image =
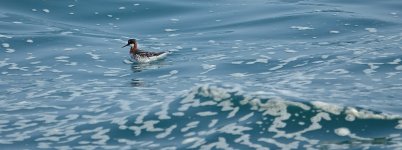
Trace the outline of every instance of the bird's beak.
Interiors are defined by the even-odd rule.
[[[123,48],[127,46],[129,46],[129,44],[127,44],[122,47]]]

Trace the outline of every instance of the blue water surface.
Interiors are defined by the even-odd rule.
[[[325,0],[321,1],[301,0],[173,0],[169,1],[155,0],[105,0],[101,1],[87,0],[44,1],[30,0],[4,1],[0,2],[0,143],[0,149],[186,149],[396,149],[402,146],[402,62],[402,0]],[[163,60],[145,64],[131,63],[128,49],[122,47],[131,38],[137,39],[140,49],[152,51],[170,51],[168,57]]]

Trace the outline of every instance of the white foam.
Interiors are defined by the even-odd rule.
[[[166,29],[163,31],[168,32],[173,32],[179,30],[177,29]]]
[[[322,59],[326,59],[330,56],[328,55],[322,55],[321,57]]]
[[[18,64],[13,63],[9,63],[9,65],[10,65],[8,69],[13,70],[19,70],[24,71],[28,71],[28,67],[18,67]]]
[[[345,111],[346,114],[349,115],[353,116],[360,119],[387,119],[385,120],[392,119],[396,119],[400,117],[396,115],[384,114],[377,114],[371,111],[367,110],[359,110],[355,108],[351,107],[347,107]]]
[[[349,129],[344,127],[340,127],[342,128],[338,128],[334,130],[335,134],[337,134],[339,136],[347,136],[351,134],[351,133]]]
[[[235,150],[235,149],[230,147],[228,143],[226,142],[225,138],[221,137],[219,137],[217,142],[214,142],[207,144],[201,146],[200,149],[205,150],[218,149],[231,150]]]
[[[39,142],[37,146],[37,148],[44,149],[50,149],[51,148],[50,144],[52,143],[46,142]]]
[[[250,75],[246,73],[233,73],[229,75],[235,77],[239,78],[246,77]]]
[[[178,73],[180,71],[176,70],[173,70],[169,72],[169,74],[174,75]]]
[[[339,31],[334,30],[330,31],[330,33],[337,34],[341,32]]]
[[[291,57],[281,61],[282,63],[277,65],[277,66],[274,67],[269,69],[271,71],[277,70],[282,68],[287,64],[290,62],[298,60],[298,59],[307,56],[305,55],[298,55],[300,56]]]
[[[237,107],[234,107],[232,111],[228,114],[227,118],[231,118],[234,117],[239,110],[241,108]]]
[[[209,128],[211,128],[215,126],[218,122],[218,119],[212,119],[210,123],[208,125]]]
[[[288,53],[294,53],[298,52],[298,51],[290,49],[285,49],[284,51]]]
[[[157,116],[158,114],[158,119],[163,120],[167,119],[171,119],[171,117],[167,114],[169,114],[168,112],[169,108],[169,104],[171,103],[168,102],[166,102],[162,104],[161,109],[160,111],[155,113]]]
[[[64,79],[72,76],[74,75],[60,75],[56,78],[54,79]]]
[[[2,46],[5,48],[9,48],[10,46],[10,44],[6,43],[2,43]]]
[[[367,30],[369,32],[373,33],[377,32],[377,29],[375,28],[365,28],[365,30]]]
[[[235,139],[235,142],[241,144],[245,145],[251,148],[251,149],[262,150],[269,150],[269,148],[258,144],[252,143],[250,140],[250,135],[248,134],[244,134],[239,137],[240,138]]]
[[[394,60],[393,61],[388,63],[389,64],[394,64],[395,65],[400,64],[400,63],[402,60],[399,58],[398,58]]]
[[[0,38],[8,38],[9,39],[13,37],[11,36],[9,36],[0,34]]]
[[[182,141],[182,144],[188,144],[192,143],[194,144],[188,147],[190,149],[194,149],[203,145],[206,143],[205,139],[197,137],[189,137],[191,138],[187,138]]]
[[[14,49],[8,48],[6,50],[7,53],[14,53],[16,51]]]
[[[42,11],[46,13],[50,13],[50,10],[48,9],[42,9]]]
[[[202,68],[206,70],[210,69],[214,69],[216,66],[217,65],[204,64],[200,65],[202,66]]]
[[[256,59],[256,60],[251,62],[247,62],[246,64],[250,64],[261,63],[268,63],[268,59],[264,58],[260,58]]]
[[[402,129],[402,120],[399,120],[398,123],[398,125],[394,128],[398,129]]]
[[[71,51],[77,49],[75,48],[64,48],[65,51]]]
[[[250,118],[254,115],[254,112],[252,112],[244,116],[239,119],[240,122],[244,121]]]
[[[71,58],[68,56],[58,56],[54,58],[57,60],[61,60]]]
[[[215,69],[216,69],[216,65],[206,64],[202,64],[201,67],[205,70],[207,70],[199,74],[204,74]]]
[[[98,60],[99,58],[100,60],[100,55],[95,54],[91,52],[87,52],[86,54],[90,55],[92,59]]]
[[[60,33],[62,35],[66,35],[73,34],[73,32],[69,31],[65,31]]]
[[[92,134],[91,138],[99,141],[94,141],[91,143],[103,145],[107,143],[106,142],[111,138],[107,135],[105,134],[107,133],[111,130],[109,129],[103,129],[99,131],[97,131],[93,136]]]
[[[184,132],[186,132],[191,129],[194,128],[196,128],[200,122],[201,121],[194,121],[189,123],[179,131]]]
[[[195,113],[199,116],[204,116],[202,117],[206,116],[210,116],[217,115],[217,112],[207,111],[203,111],[205,112],[201,112]]]
[[[303,26],[292,26],[289,28],[293,29],[302,30],[312,30],[315,28]]]
[[[326,73],[329,74],[333,74],[338,75],[347,74],[350,72],[345,69],[336,69],[334,70],[333,70],[329,72]]]
[[[180,71],[176,70],[173,70],[169,72],[170,73],[166,75],[162,75],[157,78],[164,78],[171,77],[178,73]]]
[[[370,67],[368,69],[364,69],[363,72],[367,75],[373,75],[371,74],[376,72],[376,69],[380,68],[379,67],[379,65],[383,64],[381,63],[368,63],[367,65]]]
[[[260,141],[268,143],[273,144],[279,147],[280,149],[285,150],[298,149],[299,147],[298,148],[299,144],[299,141],[294,141],[290,143],[285,143],[287,144],[281,143],[279,142],[274,139],[268,138],[259,138],[258,141]]]
[[[48,71],[46,70],[52,68],[49,66],[35,66],[36,70],[32,71],[35,72],[41,72]]]
[[[230,62],[233,64],[241,64],[245,61],[232,61],[234,62]]]
[[[71,66],[77,66],[79,64],[76,62],[71,62],[64,65]]]
[[[143,124],[144,125],[140,128],[144,128],[147,130],[145,131],[154,132],[159,132],[164,130],[161,128],[156,128],[153,126],[157,124],[161,121],[157,120],[147,120],[149,121],[144,121]]]
[[[343,107],[339,106],[335,104],[332,104],[319,101],[315,101],[311,102],[314,107],[336,115],[340,115],[343,110],[344,110]]]
[[[238,125],[239,124],[233,123],[229,123],[231,124],[228,124],[220,128],[219,131],[225,133],[235,135],[244,135],[244,132],[247,131],[252,130],[252,128]]]
[[[169,127],[164,130],[166,131],[157,135],[156,136],[157,140],[158,139],[164,138],[171,134],[174,129],[177,128],[177,125],[173,125]]]

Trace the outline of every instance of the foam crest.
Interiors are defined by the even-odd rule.
[[[316,101],[314,102],[292,101],[277,97],[262,98],[258,95],[248,95],[240,88],[227,86],[219,87],[211,85],[201,85],[184,94],[181,98],[158,104],[138,116],[134,124],[125,124],[135,133],[137,142],[145,142],[158,143],[161,148],[165,140],[176,143],[181,143],[175,148],[194,148],[217,147],[229,142],[231,147],[246,148],[262,148],[283,149],[306,148],[322,148],[335,145],[339,142],[345,141],[353,141],[357,143],[374,143],[380,139],[384,138],[395,143],[400,142],[400,119],[398,116],[381,113],[359,108],[348,107]],[[362,132],[369,130],[383,130],[382,135],[366,135]],[[384,125],[381,127],[375,126],[379,123]],[[346,145],[351,148],[357,145]]]

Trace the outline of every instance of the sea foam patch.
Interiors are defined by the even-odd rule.
[[[142,145],[142,148],[160,148],[164,147],[165,140],[176,143],[180,143],[174,148],[195,148],[216,147],[218,143],[222,145],[228,144],[230,147],[245,148],[301,148],[306,146],[314,148],[321,148],[331,144],[335,144],[339,141],[343,141],[347,140],[354,141],[374,141],[378,138],[385,137],[398,142],[394,135],[402,132],[398,129],[400,125],[399,116],[385,114],[359,108],[348,107],[317,101],[312,103],[306,102],[289,101],[278,97],[264,98],[260,98],[256,95],[244,95],[242,90],[236,88],[209,86],[211,85],[204,85],[192,89],[188,92],[178,99],[173,99],[149,108],[138,116],[132,121],[125,122],[119,125],[128,127],[135,136],[135,140],[131,138],[132,143],[159,143],[156,145]],[[363,136],[359,134],[363,130],[385,130],[382,136]],[[364,124],[364,122],[372,122],[383,123],[382,127],[375,126],[374,124]],[[321,139],[320,136],[324,134],[331,139]],[[114,137],[122,141],[130,140],[127,138],[119,139],[119,137]],[[202,122],[209,122],[207,127],[200,122]],[[351,116],[355,117],[353,121],[347,118]],[[333,126],[326,126],[329,122]],[[392,127],[394,130],[387,130]],[[285,138],[288,140],[281,140]]]

